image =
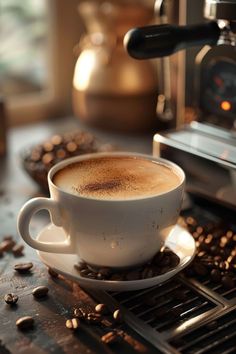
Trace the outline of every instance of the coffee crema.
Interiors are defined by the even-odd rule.
[[[56,172],[53,178],[53,183],[63,190],[71,194],[88,198],[92,198],[106,200],[123,200],[148,197],[164,193],[173,189],[180,184],[180,178],[171,167],[161,163],[139,157],[125,156],[111,156],[107,157],[91,158],[86,160],[82,160],[68,165]]]

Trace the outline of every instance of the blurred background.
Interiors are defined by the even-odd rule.
[[[159,127],[176,126],[176,120],[185,121],[184,101],[189,98],[184,96],[186,79],[187,93],[193,84],[190,75],[196,49],[187,49],[187,66],[181,69],[179,62],[184,63],[185,53],[181,52],[173,56],[171,65],[173,83],[177,71],[182,74],[178,87],[182,90],[179,104],[172,109],[171,117],[156,119],[156,109],[157,97],[163,88],[163,79],[161,69],[163,64],[159,58],[154,61],[136,61],[127,55],[123,47],[123,36],[131,28],[166,21],[178,24],[198,22],[202,19],[202,1],[184,0],[166,1],[169,18],[154,16],[154,0],[86,1],[71,0],[67,2],[60,0],[0,0],[0,92],[6,104],[8,124],[13,125],[74,114],[86,123],[97,125],[104,129],[122,130],[131,132],[153,130]],[[177,89],[172,87],[172,95],[178,95]]]

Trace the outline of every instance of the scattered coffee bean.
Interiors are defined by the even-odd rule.
[[[217,269],[212,269],[211,273],[210,274],[211,280],[216,283],[220,282],[221,280],[221,272]]]
[[[4,241],[9,240],[13,240],[13,236],[11,235],[5,235],[3,238]]]
[[[23,331],[26,330],[32,329],[34,326],[34,319],[30,316],[24,316],[26,317],[22,317],[18,319],[17,318],[16,325],[19,329]]]
[[[119,323],[123,322],[123,316],[120,309],[118,309],[114,311],[113,314],[113,318],[115,321],[115,322]]]
[[[9,240],[5,240],[0,243],[0,248],[1,252],[8,252],[12,250],[12,249],[15,245],[16,244],[14,240],[10,239]]]
[[[78,318],[71,318],[73,319],[68,319],[66,322],[66,327],[69,329],[73,330],[77,330],[79,328],[80,324],[80,322]]]
[[[59,274],[52,269],[53,268],[48,268],[48,274],[53,278],[58,278]]]
[[[85,319],[87,317],[87,313],[83,308],[79,307],[80,308],[75,308],[73,312],[73,313],[76,318]]]
[[[101,314],[97,313],[90,312],[92,313],[88,313],[86,317],[86,322],[90,324],[97,324],[101,322],[102,318]]]
[[[111,331],[107,333],[101,337],[101,341],[104,343],[109,345],[115,343],[119,340],[120,340],[120,336],[114,331]]]
[[[18,257],[23,256],[24,245],[16,245],[12,248],[12,252],[15,257]]]
[[[4,297],[5,302],[10,305],[12,305],[16,304],[18,300],[18,296],[16,294],[10,293],[8,295],[7,293]]]
[[[235,287],[235,282],[233,278],[228,275],[224,275],[221,280],[223,286],[228,289],[231,289]]]
[[[31,262],[27,262],[29,263],[20,263],[15,265],[14,268],[17,272],[22,273],[26,273],[30,271],[33,266],[33,263]]]
[[[97,304],[95,307],[95,311],[100,314],[102,315],[106,315],[109,314],[109,310],[106,304],[100,303],[101,304]]]
[[[42,298],[47,296],[49,290],[48,287],[44,286],[39,286],[35,288],[34,288],[32,292],[33,296],[36,298]]]
[[[196,262],[194,264],[194,269],[196,273],[197,274],[201,276],[203,276],[207,275],[208,271],[207,267],[204,265],[200,263]]]

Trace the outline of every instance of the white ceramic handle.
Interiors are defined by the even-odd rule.
[[[59,253],[72,253],[72,246],[71,242],[69,238],[65,241],[60,243],[52,242],[40,242],[31,237],[29,230],[30,221],[33,215],[40,210],[45,209],[49,211],[52,222],[57,226],[61,226],[61,221],[60,211],[57,202],[49,198],[35,198],[30,200],[26,203],[24,205],[20,211],[18,219],[18,230],[21,236],[27,244],[36,249],[42,251],[46,252]]]

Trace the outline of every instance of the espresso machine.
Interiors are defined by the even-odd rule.
[[[202,194],[218,202],[222,202],[234,207],[236,203],[236,46],[236,0],[205,0],[203,6],[203,13],[206,21],[199,24],[181,25],[181,15],[176,25],[176,15],[184,11],[182,1],[155,0],[155,10],[158,24],[140,28],[131,29],[124,38],[124,44],[129,54],[138,60],[158,58],[156,63],[159,67],[159,79],[161,83],[157,100],[157,119],[171,122],[169,130],[159,132],[153,136],[153,153],[170,159],[183,166],[187,176],[187,189],[191,192]],[[186,71],[186,63],[188,59],[188,53],[184,55],[184,48],[199,47],[190,69]],[[191,89],[188,88],[188,77],[193,81]],[[168,18],[174,21],[167,24]],[[178,11],[174,7],[177,3]]]

